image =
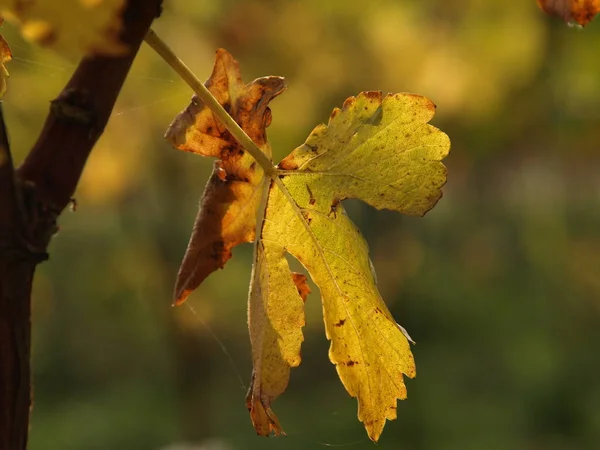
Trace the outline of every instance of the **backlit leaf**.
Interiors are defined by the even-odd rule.
[[[252,380],[246,401],[256,432],[261,435],[283,434],[282,428],[271,407],[273,401],[287,389],[291,368],[300,364],[304,309],[308,288],[305,276],[291,273],[286,255],[291,255],[303,265],[320,291],[327,338],[331,340],[329,356],[349,394],[358,399],[358,417],[363,422],[371,439],[378,440],[386,421],[396,418],[397,399],[407,398],[403,376],[415,377],[416,371],[407,333],[393,318],[378,291],[366,241],[347,215],[341,202],[348,198],[357,198],[379,209],[387,208],[411,215],[423,215],[437,203],[446,179],[446,169],[440,161],[448,154],[450,143],[446,135],[428,123],[436,108],[427,98],[412,94],[394,94],[383,97],[380,92],[365,92],[347,100],[341,109],[334,109],[328,125],[317,126],[304,143],[283,159],[271,176],[259,175],[244,182],[247,193],[240,196],[238,184],[226,182],[231,174],[235,183],[246,176],[253,159],[245,154],[234,159],[228,157],[240,150],[204,108],[182,113],[169,133],[180,148],[221,157],[202,200],[204,219],[212,242],[227,242],[227,247],[256,238],[248,308],[253,364]],[[211,260],[215,246],[206,244],[196,226],[178,280],[176,299],[181,302],[210,271],[223,264],[229,256],[218,252],[220,265]],[[217,97],[246,131],[251,130],[234,106],[242,94]],[[263,127],[258,136],[248,133],[270,158]],[[265,123],[265,110],[257,105],[248,115],[257,114],[257,123]],[[209,126],[220,131],[216,136],[206,131]],[[266,95],[263,107],[275,95]],[[237,72],[226,78],[239,80]],[[211,193],[217,186],[221,195]],[[204,242],[194,249],[194,241]],[[224,152],[231,145],[237,150]],[[202,275],[184,275],[196,271]]]
[[[359,419],[363,421],[371,439],[377,440],[387,419],[396,419],[396,400],[407,398],[402,374],[414,378],[415,366],[407,338],[388,310],[379,293],[372,273],[367,244],[356,227],[347,216],[340,201],[346,198],[358,198],[377,208],[393,209],[407,214],[422,215],[438,201],[447,172],[440,161],[448,153],[449,143],[447,136],[427,123],[434,114],[434,105],[424,97],[408,94],[389,95],[383,99],[379,92],[368,92],[346,101],[342,110],[334,110],[329,125],[316,127],[304,145],[296,149],[280,163],[282,188],[274,182],[270,188],[263,227],[258,244],[258,263],[266,273],[277,273],[277,280],[284,280],[288,271],[285,253],[291,254],[305,266],[321,293],[327,337],[332,341],[329,355],[346,389],[359,403]],[[302,304],[289,287],[282,288],[280,283],[271,281],[267,296],[263,291],[260,299],[268,305],[263,311],[269,322],[284,324],[275,330],[279,338],[275,347],[283,355],[299,346],[298,335],[293,339],[281,334],[281,327],[289,333],[293,325],[299,333],[303,321],[293,321],[300,316]],[[261,380],[257,373],[257,365],[264,373],[264,361],[256,360],[252,389],[261,391],[261,406],[267,410],[274,396],[257,387]],[[298,363],[294,358],[282,358],[292,366]],[[250,305],[260,301],[251,291]],[[287,380],[288,374],[282,374],[277,380]],[[270,256],[261,260],[262,253]],[[250,320],[251,335],[254,321]]]

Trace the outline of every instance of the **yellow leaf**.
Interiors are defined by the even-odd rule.
[[[66,0],[54,1],[32,0],[0,0],[0,9],[5,17],[20,22],[22,34],[27,38],[41,45],[46,46],[70,55],[76,55],[86,53],[117,55],[122,54],[126,49],[125,45],[120,42],[119,35],[122,24],[121,14],[125,5],[125,0]]]
[[[414,215],[424,215],[439,200],[447,172],[441,161],[448,153],[450,145],[447,135],[427,123],[434,116],[435,106],[426,98],[411,94],[395,94],[384,97],[378,92],[366,92],[346,100],[342,109],[334,109],[328,125],[317,126],[303,145],[297,148],[276,167],[259,167],[197,98],[171,125],[166,135],[177,148],[219,158],[201,201],[201,207],[177,281],[176,302],[180,303],[210,273],[225,264],[234,245],[255,239],[254,261],[249,294],[248,315],[253,364],[252,380],[246,401],[254,427],[259,435],[285,434],[270,405],[287,388],[291,368],[301,363],[300,347],[303,340],[304,302],[309,291],[305,276],[291,273],[285,254],[291,255],[303,264],[321,293],[327,338],[331,340],[330,357],[347,391],[358,400],[358,417],[364,424],[371,439],[378,440],[387,419],[395,419],[397,399],[407,398],[403,376],[414,377],[416,372],[407,333],[392,317],[378,291],[366,241],[346,214],[341,202],[347,198],[358,198],[379,209],[386,208]],[[283,89],[283,80],[275,77],[259,79],[248,85],[242,83],[237,63],[222,49],[206,86],[264,153],[271,159],[271,151],[266,139],[265,128],[271,121],[267,103]]]
[[[271,402],[287,389],[291,368],[300,365],[300,348],[303,338],[301,329],[304,325],[304,303],[292,276],[282,248],[266,244],[262,239],[256,247],[256,260],[253,268],[252,281],[249,297],[248,318],[253,360],[253,370],[251,386],[247,398],[247,406],[258,435],[268,436],[272,431],[275,435],[284,434],[277,418],[270,408]]]
[[[422,215],[435,205],[441,194],[440,188],[446,181],[446,169],[440,162],[449,152],[449,138],[428,123],[436,108],[428,99],[410,94],[389,95],[384,100],[379,92],[368,92],[346,101],[342,110],[334,110],[329,125],[316,127],[304,145],[295,150],[279,164],[279,181],[270,185],[262,231],[257,243],[256,259],[250,296],[250,329],[253,344],[254,370],[251,391],[256,399],[250,406],[268,411],[269,421],[274,416],[270,409],[271,402],[287,385],[289,369],[299,363],[300,331],[303,324],[302,301],[294,291],[285,257],[287,251],[305,266],[321,293],[327,337],[331,340],[330,357],[348,393],[358,399],[358,418],[363,422],[371,439],[378,440],[386,420],[396,419],[396,401],[407,397],[402,375],[415,377],[415,365],[404,330],[395,322],[377,290],[369,259],[367,243],[347,216],[340,202],[346,198],[359,198],[377,208],[389,208],[409,214]],[[253,416],[256,429],[261,435],[268,428]]]

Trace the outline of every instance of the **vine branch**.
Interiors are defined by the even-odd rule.
[[[27,445],[31,399],[30,349],[31,345],[31,291],[34,272],[38,263],[47,258],[46,248],[56,229],[56,219],[70,201],[92,148],[104,130],[117,97],[139,48],[154,18],[159,15],[162,0],[128,0],[123,13],[123,29],[120,40],[128,47],[127,53],[120,57],[97,56],[84,57],[64,89],[53,102],[39,138],[19,169],[14,170],[5,128],[0,111],[0,450],[25,450]]]

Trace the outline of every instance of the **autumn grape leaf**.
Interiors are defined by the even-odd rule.
[[[240,150],[221,127],[215,138],[207,129],[215,130],[215,118],[203,107],[187,110],[178,117],[167,134],[177,147],[220,158],[201,202],[211,241],[220,245],[209,245],[196,224],[178,279],[175,296],[179,303],[212,271],[224,264],[233,245],[256,238],[248,308],[253,364],[252,380],[246,401],[256,432],[261,435],[283,434],[280,423],[271,409],[272,402],[287,388],[291,368],[300,364],[304,307],[308,288],[304,277],[291,273],[286,255],[291,255],[303,264],[321,294],[327,338],[331,340],[329,355],[347,392],[358,399],[358,415],[374,442],[379,438],[386,420],[395,419],[397,399],[407,398],[403,376],[415,377],[415,366],[406,332],[394,320],[378,292],[366,241],[348,217],[341,202],[348,198],[360,199],[379,209],[386,208],[413,215],[424,215],[439,200],[447,172],[441,161],[448,154],[450,143],[446,135],[428,123],[436,107],[426,98],[411,94],[382,95],[378,92],[365,92],[347,100],[341,109],[334,109],[328,124],[317,126],[303,145],[297,148],[276,167],[262,167],[262,172],[246,181],[248,167],[254,163],[246,153],[232,160],[230,146]],[[265,135],[253,136],[246,114],[238,115],[231,94],[219,97],[220,90],[216,96],[265,154],[271,156]],[[245,111],[257,115],[256,123],[267,124],[266,103],[275,95],[267,95]],[[240,80],[236,65],[229,65],[227,80]],[[214,94],[212,80],[220,63],[218,55],[214,73],[206,84]],[[216,186],[223,191],[218,197],[210,193]],[[248,193],[240,196],[241,186]],[[194,140],[198,147],[187,146]],[[230,87],[226,92],[240,92]],[[194,259],[186,261],[191,251]]]
[[[566,23],[571,23],[575,22],[582,26],[584,26],[590,22],[600,10],[600,0],[538,0],[538,4],[546,13],[561,16]]]
[[[125,0],[65,0],[55,1],[33,0],[0,0],[0,9],[4,16],[20,24],[22,34],[28,39],[39,44],[70,54],[79,54],[88,53],[114,55],[122,54],[126,50],[126,46],[120,42],[119,35],[122,24],[121,16],[125,5]]]
[[[383,96],[378,92],[367,92],[347,100],[341,110],[335,109],[328,124],[316,127],[304,144],[295,150],[278,165],[279,173],[269,189],[262,230],[257,245],[255,268],[250,295],[250,335],[273,335],[279,338],[267,347],[271,354],[253,358],[255,367],[251,389],[252,407],[259,410],[258,417],[274,417],[269,408],[276,395],[264,387],[287,382],[286,372],[275,380],[272,369],[265,374],[277,355],[292,367],[299,363],[300,329],[303,323],[302,302],[290,283],[286,252],[303,263],[321,293],[327,337],[331,340],[330,357],[347,391],[359,401],[359,418],[364,424],[371,439],[378,440],[386,419],[396,419],[396,400],[407,398],[402,375],[415,376],[415,366],[407,338],[388,310],[377,289],[369,259],[367,243],[345,213],[341,201],[347,198],[358,198],[379,209],[386,208],[414,215],[422,215],[435,205],[441,194],[440,188],[446,181],[446,169],[440,162],[448,153],[449,141],[446,135],[427,123],[433,115],[435,107],[430,101],[420,96],[405,94]],[[255,320],[252,306],[260,303],[263,316]],[[260,433],[265,423],[254,421]],[[265,331],[265,323],[274,328],[274,332]],[[277,432],[277,420],[272,420],[273,431]],[[252,338],[253,351],[260,340]]]

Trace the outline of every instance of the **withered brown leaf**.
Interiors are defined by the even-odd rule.
[[[175,147],[181,150],[218,158],[204,191],[189,243],[177,277],[174,298],[176,305],[184,302],[188,295],[212,272],[223,267],[231,255],[231,249],[240,243],[255,241],[256,214],[261,198],[260,184],[264,177],[264,171],[232,136],[198,97],[194,96],[189,106],[177,116],[168,129],[165,136]],[[272,153],[265,132],[271,121],[271,114],[268,103],[285,89],[284,78],[274,76],[259,78],[248,84],[243,83],[238,64],[226,50],[220,48],[216,53],[216,59],[213,71],[205,85],[227,111],[270,159]]]

